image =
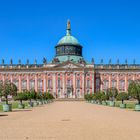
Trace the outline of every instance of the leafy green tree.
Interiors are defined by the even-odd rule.
[[[140,83],[137,81],[132,81],[129,85],[128,90],[128,94],[132,97],[138,100],[138,104],[140,104]]]
[[[24,92],[19,92],[15,97],[14,95],[14,100],[16,100],[20,101],[20,103],[21,105],[23,100],[27,100],[28,98],[26,93]]]
[[[101,97],[101,100],[104,101],[108,100],[108,96],[105,94],[104,93]]]
[[[122,92],[118,94],[116,98],[118,101],[122,101],[122,105],[124,102],[124,100],[128,100],[128,94],[126,92]]]
[[[3,82],[5,83],[1,83],[0,86],[0,96],[3,96],[5,99],[7,105],[8,103],[8,96],[11,95],[13,96],[17,94],[17,89],[16,85],[12,84],[14,83],[7,82]]]
[[[117,95],[118,95],[118,91],[117,88],[111,87],[113,88],[108,88],[106,92],[108,94],[106,95],[110,97],[108,98],[112,101],[114,101]]]

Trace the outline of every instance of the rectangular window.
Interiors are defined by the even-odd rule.
[[[51,88],[51,80],[49,78],[48,83],[48,88]]]
[[[30,85],[30,89],[34,89],[35,87],[35,81],[33,80],[31,80],[30,83],[29,87]]]
[[[59,78],[58,83],[58,88],[62,87],[61,86],[61,82]]]
[[[28,89],[27,88],[27,82],[28,81],[24,80],[22,82],[22,90]]]

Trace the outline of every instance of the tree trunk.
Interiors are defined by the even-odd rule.
[[[140,104],[140,99],[138,99],[138,104]]]
[[[124,100],[122,100],[122,105],[124,102]]]
[[[6,104],[8,104],[8,97],[6,95],[5,100],[6,98]]]
[[[20,100],[20,104],[22,104],[22,100]]]

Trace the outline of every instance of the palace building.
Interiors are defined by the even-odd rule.
[[[22,64],[20,59],[18,64],[13,64],[12,59],[10,60],[10,64],[8,65],[4,63],[4,58],[0,67],[0,82],[4,82],[9,81],[13,83],[18,87],[18,91],[29,90],[34,89],[39,92],[49,92],[53,94],[57,98],[83,98],[85,94],[95,93],[100,90],[102,91],[106,91],[106,89],[112,87],[116,87],[120,91],[126,91],[127,93],[128,86],[131,80],[140,80],[140,65],[132,64],[133,65],[128,65],[126,60],[125,64],[119,64],[119,59],[116,64],[112,64],[110,59],[109,64],[103,64],[103,59],[100,64],[95,64],[92,57],[91,63],[87,63],[84,59],[82,54],[82,50],[83,46],[79,43],[77,39],[71,35],[70,20],[67,24],[66,34],[57,44],[55,47],[56,55],[50,63],[47,63],[47,61],[44,57],[42,64],[37,64],[36,59],[34,64],[30,64],[28,59],[26,64]]]

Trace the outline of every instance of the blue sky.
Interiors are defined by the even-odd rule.
[[[43,56],[45,57],[50,61],[54,57],[55,53],[55,46],[61,37],[65,35],[65,31],[67,19],[71,20],[72,35],[76,37],[83,46],[83,56],[87,61],[91,61],[91,58],[94,57],[96,63],[99,63],[102,58],[104,59],[104,63],[108,63],[108,61],[111,57],[113,63],[115,63],[119,58],[121,63],[125,63],[124,62],[126,58],[130,64],[135,58],[137,63],[140,63],[140,0],[68,0],[70,1],[62,0],[7,0],[0,1],[0,59],[4,58],[7,64],[12,57],[14,61],[12,62],[17,63],[20,58],[24,64],[27,58],[30,59],[30,63],[33,63],[35,58],[37,59],[38,63],[42,63]]]

